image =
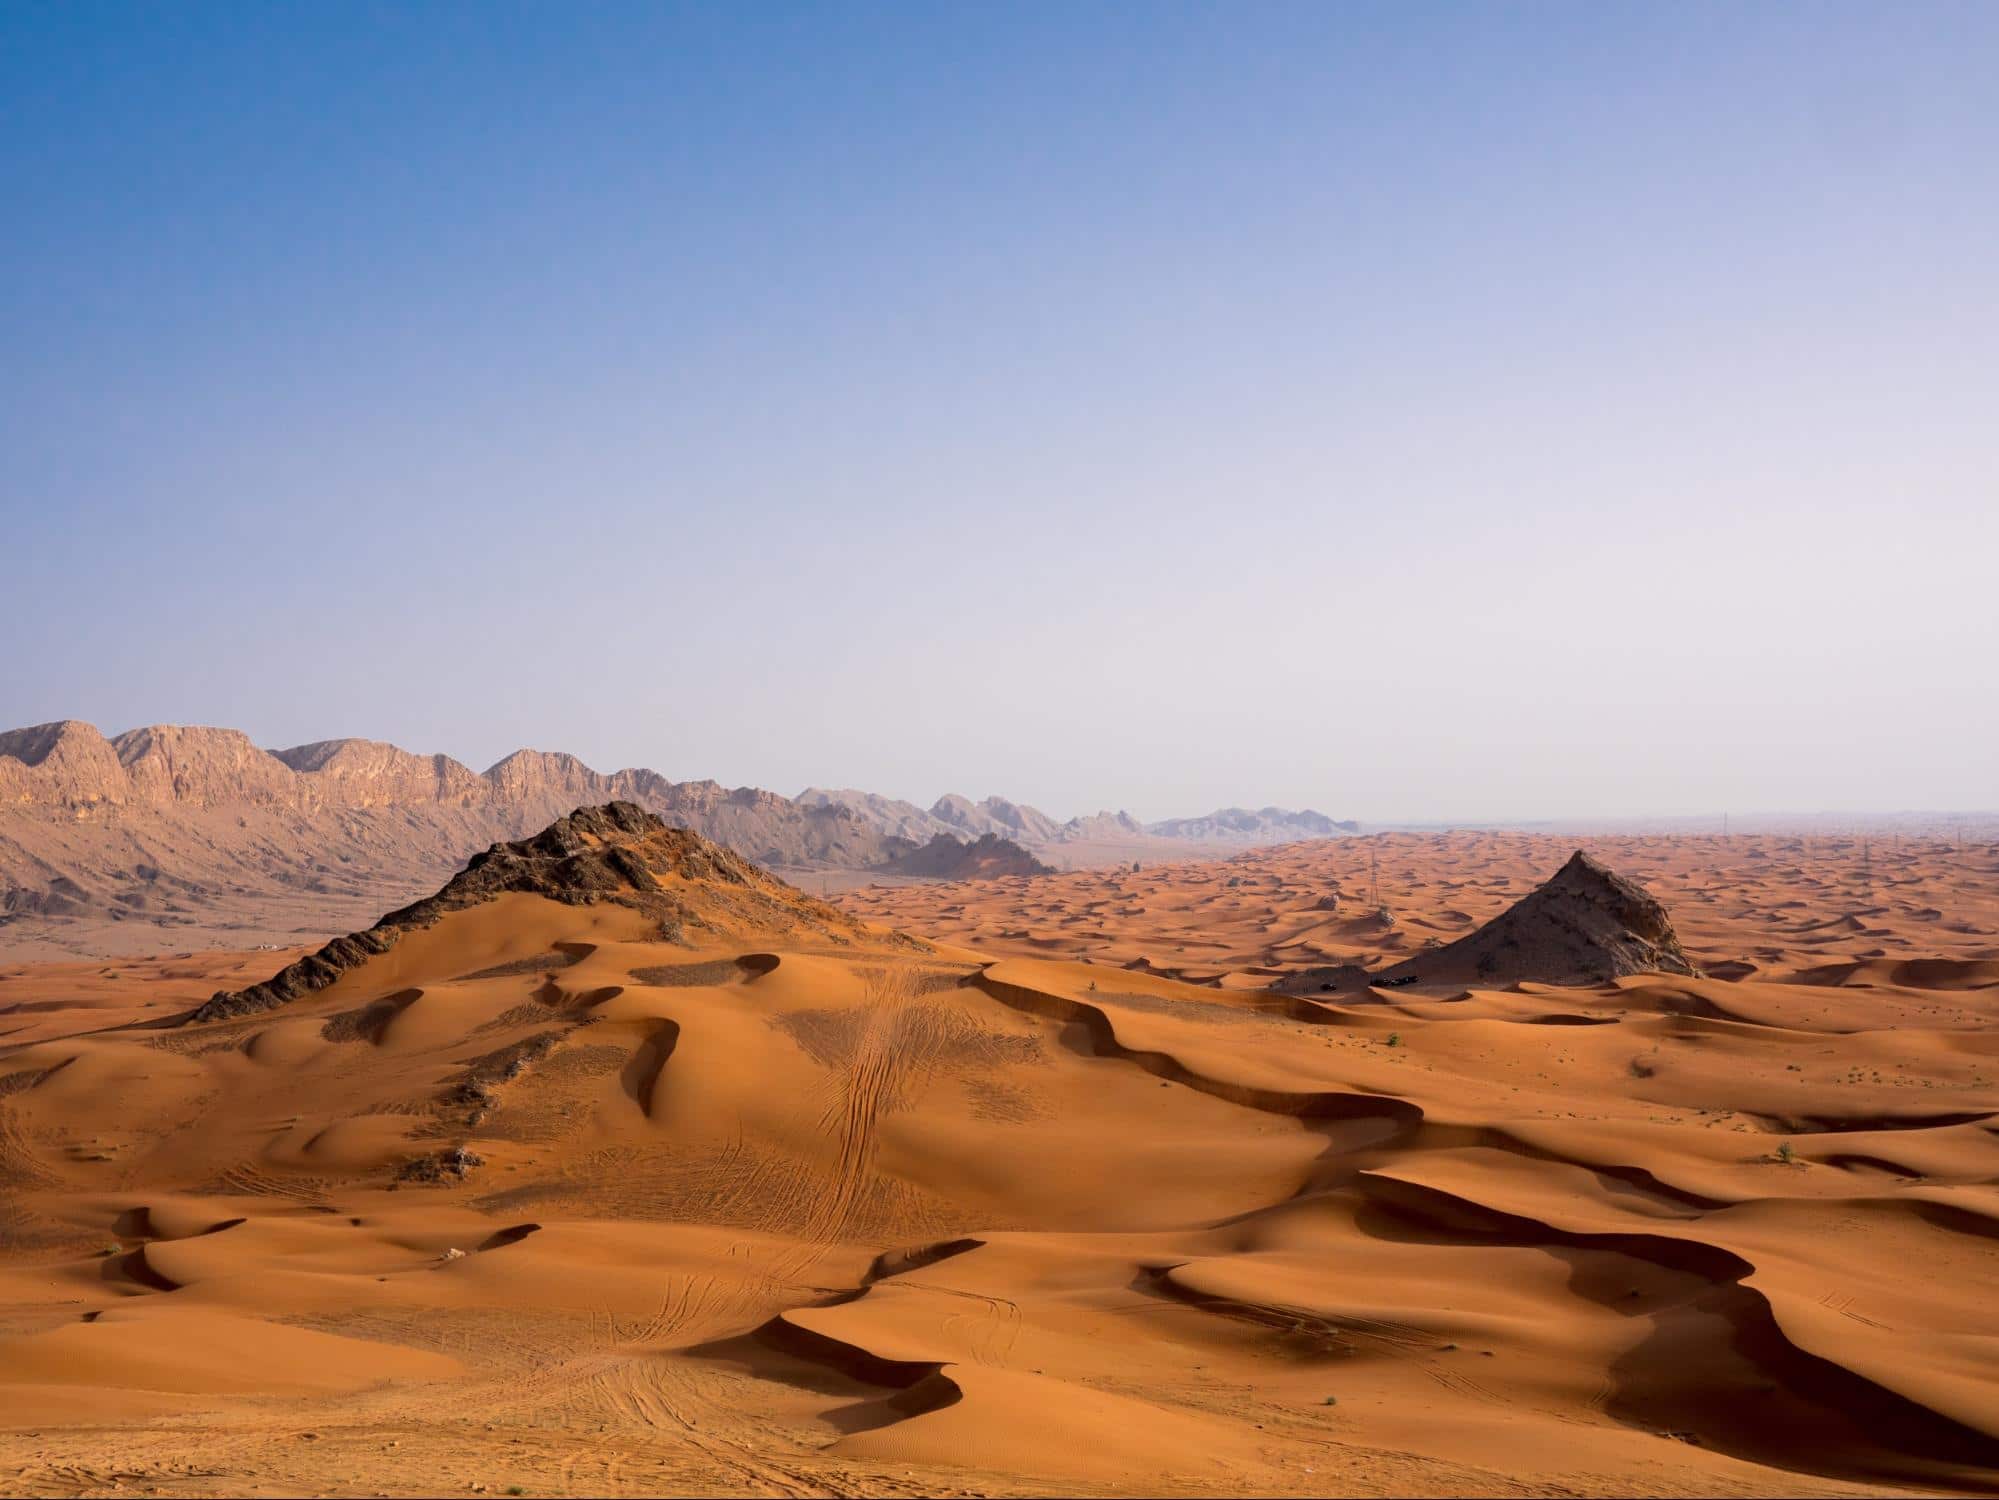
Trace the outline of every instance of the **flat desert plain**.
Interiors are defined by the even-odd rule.
[[[1564,868],[1572,842],[1507,835],[1389,836],[1291,846],[1212,863],[852,892],[830,907],[632,809],[603,809],[481,858],[433,900],[323,953],[206,953],[138,962],[0,966],[0,1489],[18,1493],[1503,1494],[1990,1493],[1999,1481],[1999,849],[1764,836],[1591,840],[1592,855],[1663,902],[1693,973],[1317,989],[1311,970],[1405,965],[1469,936]]]

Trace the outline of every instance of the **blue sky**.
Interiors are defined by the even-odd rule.
[[[0,544],[13,649],[0,658],[0,721],[218,722],[277,745],[357,733],[484,764],[523,743],[733,783],[858,785],[912,798],[995,791],[1065,814],[1113,805],[1152,815],[1274,801],[1381,819],[1999,806],[1999,425],[1999,5],[1309,5],[0,7]]]

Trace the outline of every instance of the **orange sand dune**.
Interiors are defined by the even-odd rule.
[[[1607,984],[1278,994],[1270,980],[1318,964],[1399,959],[1488,919],[1560,864],[1568,849],[1485,837],[1384,841],[1371,905],[1364,840],[1149,871],[855,893],[845,902],[904,928],[865,927],[720,865],[664,863],[643,836],[633,889],[487,891],[307,991],[209,1021],[184,1019],[209,993],[265,978],[294,954],[0,970],[0,1356],[0,1476],[20,1492],[636,1493],[1825,1494],[1988,1492],[1999,1486],[1999,860],[1912,856],[1893,895],[1855,890],[1850,868],[1789,858],[1836,896],[1758,860],[1680,840],[1593,847],[1665,901],[1702,976],[1639,973]],[[1864,898],[1890,938],[1801,936]],[[623,845],[593,833],[575,844],[589,859]]]

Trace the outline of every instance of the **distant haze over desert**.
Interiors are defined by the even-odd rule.
[[[0,1497],[1795,1497],[1999,1496],[1999,0],[857,3],[16,3],[0,15]]]

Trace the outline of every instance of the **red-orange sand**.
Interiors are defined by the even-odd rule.
[[[1592,852],[1666,901],[1702,977],[1321,1001],[1256,989],[1288,968],[1398,958],[1485,921],[1561,864],[1566,842],[1465,835],[1299,845],[1217,864],[851,894],[842,904],[885,928],[693,926],[673,944],[635,910],[513,894],[452,914],[316,992],[264,1013],[198,1025],[149,1024],[278,969],[291,953],[0,969],[0,1490],[17,1493],[594,1493],[1837,1494],[1990,1491],[1999,1479],[1999,859],[1990,848],[1791,849],[1785,839],[1591,841]]]

